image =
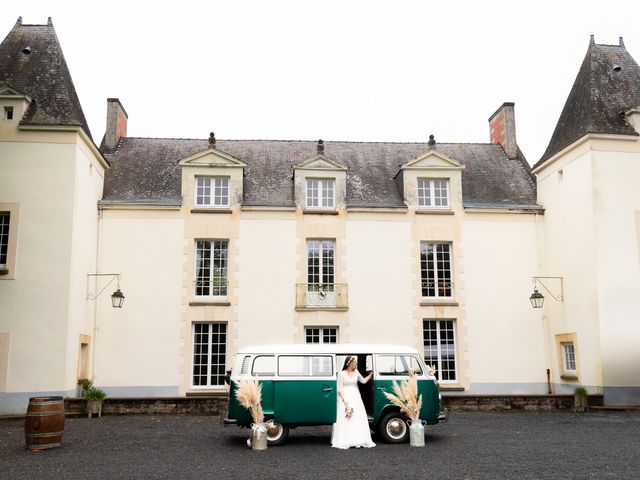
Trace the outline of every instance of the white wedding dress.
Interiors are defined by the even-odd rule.
[[[375,443],[372,441],[366,411],[357,385],[358,381],[364,384],[364,379],[360,373],[356,371],[351,374],[344,370],[338,373],[337,384],[337,388],[349,406],[353,410],[353,414],[350,418],[346,418],[345,405],[337,394],[337,412],[336,423],[333,424],[331,443],[333,448],[347,449],[351,447],[363,447],[368,448],[375,447]]]

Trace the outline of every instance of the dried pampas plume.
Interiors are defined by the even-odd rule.
[[[417,377],[410,371],[410,378],[399,383],[395,381],[393,383],[393,394],[388,392],[384,392],[384,395],[395,405],[399,407],[402,413],[403,413],[413,421],[419,420],[420,411],[422,406],[422,395],[418,395]]]
[[[264,414],[261,405],[261,386],[257,380],[253,379],[238,379],[237,384],[236,397],[240,404],[249,411],[254,423],[258,424],[264,422]]]

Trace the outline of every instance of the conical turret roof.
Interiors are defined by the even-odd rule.
[[[640,67],[626,49],[621,37],[619,45],[597,45],[592,36],[587,53],[568,97],[549,144],[541,159],[534,167],[539,166],[555,154],[588,133],[638,135],[636,131],[626,122],[621,112],[640,106]]]
[[[46,25],[23,25],[20,17],[15,26],[0,45],[0,85],[7,85],[31,97],[32,101],[28,110],[21,122],[24,125],[81,126],[91,138],[90,131],[82,109],[58,39],[50,18]]]

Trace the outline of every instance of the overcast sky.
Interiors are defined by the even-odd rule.
[[[489,142],[488,118],[504,101],[515,102],[518,143],[532,165],[542,156],[588,47],[590,33],[595,35],[596,43],[616,44],[623,35],[627,50],[640,62],[640,1],[451,1],[301,0],[153,1],[47,1],[7,2],[3,5],[0,26],[3,39],[21,14],[24,23],[45,23],[51,15],[93,136],[99,144],[105,129],[106,97],[119,97],[129,116],[128,136],[150,137],[206,138],[212,129],[220,139],[284,139],[424,142],[432,132],[438,142]]]

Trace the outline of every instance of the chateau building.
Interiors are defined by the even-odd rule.
[[[489,119],[488,143],[438,143],[432,136],[423,143],[257,140],[189,139],[127,137],[128,114],[119,99],[108,98],[106,132],[98,147],[91,135],[51,21],[46,25],[23,25],[20,18],[0,47],[0,414],[25,412],[29,396],[44,394],[76,395],[79,378],[90,378],[113,397],[185,396],[224,391],[223,377],[236,350],[253,344],[318,342],[407,344],[423,351],[427,363],[436,365],[443,395],[571,393],[578,384],[612,404],[640,404],[639,342],[640,338],[640,192],[635,185],[640,177],[640,68],[623,46],[596,45],[593,39],[544,157],[531,168],[516,142],[514,103],[504,103]],[[113,308],[108,295],[115,290],[125,295],[123,308]],[[543,308],[531,308],[534,288],[545,297]]]

